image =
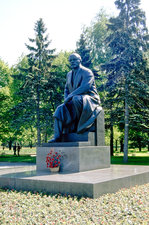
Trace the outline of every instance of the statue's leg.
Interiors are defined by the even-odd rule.
[[[67,106],[64,104],[60,104],[62,105],[58,106],[54,114],[54,120],[55,118],[54,125],[54,138],[48,141],[49,143],[53,142],[57,142],[61,141],[61,136],[63,132],[63,128],[71,122],[71,116],[68,109],[67,110]]]
[[[77,122],[79,119],[82,111],[83,105],[83,101],[82,96],[76,95],[78,96],[74,96],[70,102],[65,105],[66,104],[60,104],[62,105],[58,106],[54,114],[55,121],[54,126],[54,138],[48,142],[57,142],[61,140],[61,136],[63,132],[63,129],[65,129],[64,132],[67,133],[68,133],[68,130],[71,130],[70,128],[73,127],[75,128],[77,126]],[[69,128],[70,129],[67,130],[68,126]]]
[[[56,139],[60,138],[61,135],[63,130],[62,121],[61,121],[56,118],[55,117],[54,126],[54,139]]]
[[[77,95],[73,97],[72,100],[73,105],[76,115],[77,119],[79,119],[83,108],[83,101],[82,96]]]

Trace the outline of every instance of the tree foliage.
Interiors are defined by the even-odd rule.
[[[9,127],[8,111],[12,105],[11,99],[12,100],[11,96],[11,92],[10,89],[12,80],[11,77],[11,69],[9,69],[8,65],[1,60],[0,61],[0,142],[1,140],[4,144],[6,141],[6,139],[8,139],[11,132],[10,125]]]
[[[77,46],[76,51],[81,57],[82,61],[82,63],[81,61],[82,65],[88,68],[92,69],[93,65],[92,67],[91,53],[91,49],[87,46],[87,41],[85,37],[85,33],[82,33],[80,36],[80,38],[76,45]]]
[[[146,98],[148,98],[148,81],[147,64],[144,55],[148,48],[148,42],[149,38],[148,33],[145,22],[145,16],[139,7],[140,1],[138,0],[118,0],[114,2],[119,10],[120,10],[119,15],[115,18],[110,18],[109,22],[108,27],[111,33],[106,39],[108,47],[110,47],[113,56],[111,60],[103,65],[102,69],[106,71],[108,75],[108,80],[106,86],[108,92],[107,96],[112,96],[112,100],[114,104],[118,109],[117,113],[118,112],[124,112],[124,114],[120,114],[119,122],[124,120],[125,133],[124,140],[124,161],[127,162],[128,156],[128,127],[131,126],[133,127],[133,123],[132,116],[136,115],[141,120],[144,120],[144,114],[142,111],[146,111],[148,114],[147,103]],[[142,124],[138,121],[138,126]],[[111,101],[111,98],[108,100]]]
[[[103,63],[104,63],[109,60],[111,56],[111,52],[110,47],[106,45],[105,40],[109,34],[110,32],[110,30],[107,31],[107,25],[109,18],[109,17],[103,9],[101,9],[93,21],[92,21],[90,26],[86,27],[85,32],[86,39],[88,46],[90,50],[92,62],[94,67],[98,69],[100,69],[100,65]]]
[[[55,66],[52,64],[56,56],[54,54],[55,49],[49,49],[50,40],[48,42],[48,36],[46,33],[46,29],[42,19],[39,19],[35,24],[35,29],[34,27],[35,34],[35,38],[29,38],[30,44],[26,44],[30,54],[27,55],[27,62],[24,61],[24,65],[19,65],[17,69],[19,72],[14,74],[15,79],[20,80],[17,81],[20,85],[18,90],[16,90],[15,95],[19,95],[18,102],[12,110],[15,112],[13,120],[15,127],[18,123],[19,127],[24,126],[27,128],[33,126],[37,128],[37,142],[39,146],[41,142],[41,132],[45,133],[45,137],[47,136],[48,128],[50,124],[52,113],[54,109],[50,107],[50,103],[53,102],[53,97],[56,92],[58,86],[57,83],[60,83],[60,80],[57,81],[55,70]]]

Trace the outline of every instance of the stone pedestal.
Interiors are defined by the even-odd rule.
[[[96,118],[94,123],[90,129],[86,132],[82,134],[72,133],[67,134],[63,134],[62,138],[62,142],[56,143],[46,143],[41,146],[37,148],[37,158],[36,156],[37,171],[47,171],[46,164],[46,156],[52,149],[62,155],[60,166],[60,172],[69,172],[67,173],[76,172],[80,172],[108,168],[110,167],[110,147],[105,146],[105,136],[104,115],[103,109]]]
[[[108,146],[90,146],[86,144],[88,143],[78,142],[69,142],[67,143],[57,143],[49,144],[48,143],[46,147],[38,147],[37,150],[37,156],[36,161],[37,167],[37,171],[45,171],[49,170],[46,167],[46,157],[47,155],[52,149],[62,155],[61,160],[60,168],[60,172],[80,172],[99,169],[106,168],[110,167],[110,150]]]

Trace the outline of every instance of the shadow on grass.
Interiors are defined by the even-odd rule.
[[[146,157],[142,156],[129,156],[128,159],[128,163],[124,163],[123,160],[123,156],[112,156],[111,159],[111,164],[116,164],[131,165],[145,165],[149,166],[149,156],[144,156]]]
[[[36,156],[26,155],[15,156],[13,155],[0,155],[0,162],[25,162],[36,163]]]

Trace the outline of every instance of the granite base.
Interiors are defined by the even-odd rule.
[[[114,193],[122,188],[129,188],[138,185],[149,183],[149,166],[144,166],[114,165],[109,168],[89,171],[77,173],[61,173],[53,174],[48,171],[37,171],[35,166],[20,167],[2,168],[0,170],[0,188],[8,188],[17,190],[32,191],[42,192],[51,194],[56,194],[60,193],[74,196],[96,198],[104,194],[110,193]]]
[[[83,143],[78,143],[74,142],[76,143],[60,143],[62,144],[57,143],[51,144],[47,147],[37,147],[37,158],[36,156],[37,171],[45,171],[49,170],[46,167],[46,157],[47,155],[52,149],[62,155],[61,160],[60,168],[60,172],[80,172],[99,169],[108,168],[110,167],[110,148],[107,146],[83,146],[82,147]]]

